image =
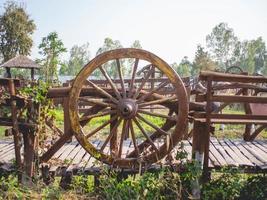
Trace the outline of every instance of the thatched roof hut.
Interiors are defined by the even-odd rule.
[[[27,57],[28,56],[19,55],[9,60],[1,65],[0,66],[1,67],[6,68],[7,75],[10,79],[11,78],[11,74],[10,70],[11,68],[26,69],[30,69],[31,71],[31,75],[32,81],[34,78],[34,70],[36,69],[40,69],[40,66],[32,60]]]

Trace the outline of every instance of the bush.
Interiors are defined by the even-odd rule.
[[[241,191],[239,200],[262,200],[267,199],[267,178],[266,176],[258,175],[257,176],[253,176],[248,178],[244,186]]]
[[[242,175],[240,174],[238,170],[232,169],[225,169],[227,170],[223,170],[221,174],[216,174],[217,176],[213,178],[210,182],[204,185],[203,184],[202,193],[202,199],[207,200],[231,200],[238,199],[240,195],[240,192],[243,187],[244,183],[244,179]]]
[[[139,199],[154,200],[158,199],[162,200],[173,199],[181,199],[181,184],[180,177],[177,173],[173,173],[167,170],[163,170],[157,173],[151,173],[147,172],[141,176],[134,177],[130,176],[126,179],[118,181],[116,177],[117,177],[116,173],[111,173],[112,175],[107,174],[101,177],[100,182],[100,194],[103,199],[116,199],[124,200]]]

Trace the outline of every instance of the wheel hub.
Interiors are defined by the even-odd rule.
[[[138,105],[137,105],[135,100],[131,99],[123,99],[119,101],[118,108],[119,113],[123,118],[128,119],[132,118],[136,115],[138,107]]]

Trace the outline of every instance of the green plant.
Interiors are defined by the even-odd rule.
[[[240,192],[244,184],[245,180],[238,169],[224,169],[221,171],[222,173],[215,174],[215,177],[208,183],[203,185],[202,192],[202,199],[207,200],[233,200],[239,198],[240,194]]]
[[[59,187],[51,186],[47,186],[49,187],[44,187],[42,190],[42,199],[45,200],[59,200],[63,199],[63,197],[62,192],[61,192]]]
[[[240,193],[240,200],[252,200],[250,199],[257,200],[262,200],[267,199],[267,176],[257,175],[256,176],[252,176],[248,178],[242,189]]]
[[[71,187],[71,189],[75,191],[75,193],[82,194],[89,194],[93,192],[94,190],[93,180],[93,176],[74,176],[72,180]]]
[[[179,174],[170,171],[166,169],[163,169],[158,172],[152,173],[147,172],[142,175],[136,176],[137,177],[130,176],[126,179],[121,180],[117,180],[118,174],[114,172],[108,172],[103,176],[101,176],[100,183],[100,189],[99,187],[100,196],[104,199],[119,199],[124,200],[132,199],[153,200],[158,199],[162,200],[169,199],[180,199],[181,195],[181,183]]]
[[[15,175],[10,175],[7,177],[1,177],[0,182],[0,198],[7,200],[18,199],[22,199],[26,198],[29,194],[29,191],[21,185],[18,185],[17,179]]]

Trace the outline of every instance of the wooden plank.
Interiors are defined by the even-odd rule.
[[[252,144],[256,146],[261,149],[264,153],[267,153],[267,149],[265,148],[263,147],[265,146],[263,146],[258,143],[254,141],[252,141]]]
[[[4,163],[12,163],[13,165],[13,162],[12,162],[15,158],[15,153],[14,148],[12,149],[1,159],[3,162]]]
[[[219,162],[220,166],[225,166],[227,165],[227,161],[225,159],[217,149],[215,145],[213,143],[211,139],[210,141],[210,151],[214,156],[217,160]]]
[[[12,141],[0,141],[0,151],[1,153],[1,149],[10,144],[14,142]]]
[[[257,166],[261,166],[263,163],[254,156],[256,155],[254,155],[243,146],[241,141],[235,140],[230,140],[232,144],[233,143],[242,153],[242,154],[246,156],[251,162]]]
[[[199,77],[200,80],[207,80],[208,77],[212,77],[212,81],[217,81],[234,82],[251,83],[267,83],[267,78],[263,76],[254,76],[244,75],[223,73],[206,71],[201,71]]]
[[[0,161],[4,155],[10,151],[14,149],[14,144],[13,143],[9,145],[2,149],[2,151],[0,153]]]
[[[0,155],[8,150],[8,149],[13,148],[14,148],[14,143],[9,143],[9,144],[5,146],[0,149]]]
[[[262,163],[267,164],[267,154],[261,150],[261,149],[254,145],[250,142],[243,142],[243,146],[249,151],[253,152],[253,153],[257,159],[261,161]]]
[[[78,143],[79,142],[75,141],[68,144],[63,145],[66,146],[65,150],[63,151],[61,155],[59,155],[57,159],[61,160],[63,164],[66,160],[65,159],[69,154],[78,144]],[[52,173],[57,171],[57,169],[61,166],[58,164],[56,165],[51,166],[50,170],[48,171],[52,172]]]
[[[238,163],[232,158],[231,157],[228,153],[221,145],[217,139],[218,138],[212,138],[211,140],[215,147],[220,153],[223,157],[227,163],[228,166],[238,166]]]
[[[267,124],[267,120],[255,120],[251,121],[253,120],[243,119],[211,119],[211,123],[216,124]],[[206,121],[206,119],[204,118],[194,118],[195,121],[197,121],[205,123]]]
[[[210,114],[211,118],[216,119],[235,119],[237,120],[242,119],[259,120],[266,120],[267,118],[267,116],[264,114],[258,114],[260,115],[252,114],[225,114],[214,113]],[[204,112],[195,112],[193,115],[193,117],[198,118],[206,118],[206,113]]]
[[[66,149],[70,147],[68,146],[75,142],[76,141],[74,141],[70,143],[67,143],[63,146],[54,154],[52,158],[59,158],[63,152],[65,152]]]
[[[256,165],[252,163],[240,150],[241,149],[239,149],[232,143],[231,143],[229,139],[224,139],[224,141],[229,147],[230,148],[235,152],[235,155],[236,153],[238,157],[243,161],[244,165],[249,166],[254,166]]]
[[[128,139],[124,141],[123,145],[122,154],[122,158],[126,158],[127,153],[129,153],[129,149],[132,143],[132,142],[128,137]]]
[[[89,171],[90,169],[91,168],[96,164],[94,163],[96,160],[94,157],[90,156],[88,162],[87,162],[85,167],[84,170],[85,171]],[[101,145],[101,141],[99,140],[94,144],[96,144],[96,148],[99,148]]]
[[[242,165],[240,166],[246,166],[246,164],[240,157],[237,153],[238,152],[232,151],[234,150],[230,148],[224,140],[218,140],[218,141],[228,154],[238,165],[238,166]]]
[[[262,140],[255,140],[252,142],[258,144],[259,148],[260,146],[262,150],[267,153],[267,142]]]
[[[66,148],[64,152],[59,156],[59,159],[63,161],[66,159],[67,159],[68,155],[77,147],[78,144],[79,146],[78,142],[74,141],[76,142],[71,142],[69,146],[68,144],[68,148]]]

